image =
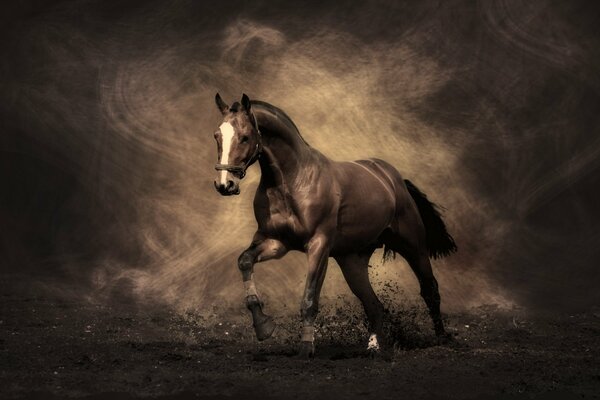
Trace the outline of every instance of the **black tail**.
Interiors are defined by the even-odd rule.
[[[457,247],[454,240],[447,230],[436,205],[428,200],[426,195],[419,190],[411,181],[405,179],[405,183],[409,192],[416,204],[425,227],[426,233],[426,241],[430,256],[434,258],[441,258],[457,251]]]

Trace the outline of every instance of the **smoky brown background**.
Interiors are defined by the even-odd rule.
[[[243,290],[236,264],[237,255],[248,245],[255,227],[251,203],[260,172],[253,166],[241,185],[241,196],[223,199],[212,188],[216,147],[212,134],[221,119],[212,99],[217,91],[230,102],[244,93],[282,108],[293,118],[307,142],[335,160],[380,157],[390,162],[444,208],[445,220],[459,247],[459,254],[434,262],[445,310],[460,310],[483,304],[523,307],[537,312],[586,308],[598,304],[599,212],[600,137],[599,132],[600,47],[596,29],[599,13],[593,2],[455,1],[397,3],[241,2],[48,2],[39,1],[1,7],[0,88],[2,265],[4,278],[30,290],[101,302],[122,299],[143,305],[160,303],[199,313],[243,308]],[[292,253],[282,259],[257,266],[259,289],[275,313],[296,313],[305,274],[305,255]],[[398,302],[419,302],[417,283],[401,258],[382,266],[377,252],[371,261],[375,284],[398,280],[406,290]],[[324,302],[355,302],[332,259],[323,291]]]

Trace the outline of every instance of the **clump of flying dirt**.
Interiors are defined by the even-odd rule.
[[[379,297],[384,305],[386,310],[384,321],[384,340],[395,348],[402,350],[406,350],[429,347],[435,344],[435,338],[431,319],[424,306],[420,306],[414,302],[400,303],[396,299],[403,299],[407,298],[399,284],[395,282],[385,282],[378,291]]]
[[[182,341],[208,348],[225,343],[244,343],[257,346],[257,351],[273,346],[288,346],[292,349],[299,340],[301,328],[301,316],[287,313],[280,316],[274,315],[277,327],[272,337],[267,341],[260,343],[256,340],[250,316],[243,305],[235,308],[220,309],[216,307],[209,313],[189,309],[178,315],[176,324],[184,327],[188,334],[183,334]],[[385,308],[383,342],[397,350],[409,350],[430,347],[437,343],[432,327],[432,323],[424,305],[419,303],[421,298],[413,299],[404,292],[399,283],[391,282],[376,284],[376,291]],[[369,335],[369,324],[361,304],[351,300],[346,296],[338,294],[334,300],[330,299],[321,306],[321,310],[315,322],[317,344],[321,346],[354,348],[363,347]]]

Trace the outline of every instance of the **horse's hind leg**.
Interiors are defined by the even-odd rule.
[[[370,335],[368,345],[368,351],[379,351],[379,341],[382,337],[381,333],[383,324],[384,308],[374,292],[369,280],[368,271],[368,262],[372,252],[368,252],[363,254],[352,254],[339,257],[335,257],[351,290],[359,299],[362,303],[369,322]]]
[[[405,227],[405,234],[387,234],[384,240],[387,247],[399,253],[406,259],[417,278],[420,285],[420,293],[426,304],[433,322],[434,328],[436,335],[441,342],[450,339],[445,330],[440,311],[440,296],[437,281],[433,273],[429,257],[429,253],[425,246],[424,235],[411,235],[409,227]]]
[[[420,292],[429,310],[430,315],[433,321],[434,329],[437,336],[440,340],[444,340],[448,338],[443,323],[440,310],[440,298],[437,280],[434,276],[428,254],[428,252],[418,252],[417,254],[407,255],[407,260],[418,280],[420,285]]]

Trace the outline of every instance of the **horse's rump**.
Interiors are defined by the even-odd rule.
[[[373,162],[369,160],[360,160],[349,162],[333,162],[332,171],[340,194],[339,199],[340,204],[337,219],[337,232],[334,253],[351,251],[364,247],[368,247],[377,242],[382,231],[389,227],[391,223],[395,220],[396,198],[394,187],[372,166]]]
[[[410,180],[404,179],[394,166],[383,160],[374,158],[367,160],[359,160],[365,164],[374,167],[374,171],[379,170],[381,180],[387,182],[390,188],[395,189],[397,196],[403,196],[404,189],[398,188],[404,183],[408,192],[415,203],[420,217],[425,228],[426,244],[430,257],[435,258],[441,258],[449,255],[457,251],[457,247],[453,238],[448,232],[437,205],[429,201],[426,195],[417,188]],[[384,261],[394,257],[394,251],[387,246],[384,246]],[[396,199],[402,203],[405,199]]]

